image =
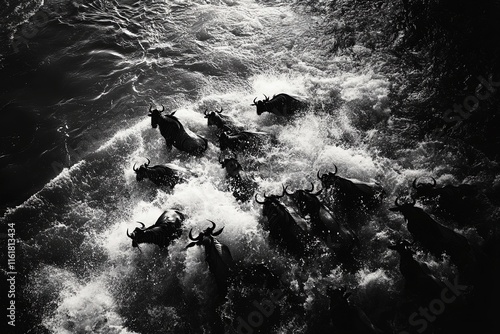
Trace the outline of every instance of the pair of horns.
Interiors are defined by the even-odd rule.
[[[313,193],[314,189],[314,184],[313,182],[309,182],[311,183],[311,189],[304,189],[302,190],[312,195],[316,195],[315,196],[319,195],[322,191],[324,189],[321,189],[315,193]],[[286,186],[284,190],[287,195],[291,196],[295,195],[297,191],[290,193],[287,190],[288,186]]]
[[[145,228],[145,224],[141,222],[136,222],[139,224],[141,224],[141,229],[144,229]],[[127,228],[127,232],[126,232],[128,237],[132,239],[134,239],[130,234]]]
[[[282,194],[280,195],[270,195],[268,196],[265,192],[264,194],[264,198],[267,199],[278,198],[282,198],[285,194],[286,189],[284,185],[282,185]],[[265,203],[265,199],[264,201],[259,201],[257,197],[258,195],[257,193],[255,196],[255,201],[259,204],[263,204]]]
[[[152,111],[152,107],[154,106],[150,105],[149,112],[151,115]],[[162,104],[162,108],[161,112],[163,112],[165,109],[163,105]]]
[[[317,175],[318,179],[320,179],[321,180],[325,174],[320,175],[320,170],[318,170]],[[334,170],[333,175],[337,175],[336,174],[338,170],[337,166],[334,163],[335,171]]]
[[[425,184],[421,183],[417,183],[418,178],[415,178],[412,184],[412,185],[414,189],[418,189],[421,186]],[[429,185],[433,187],[435,187],[437,183],[435,179],[436,178],[430,177],[431,178],[433,182],[432,184],[427,183],[424,185]]]
[[[216,113],[221,114],[223,110],[222,106],[220,109],[220,112],[219,110],[215,110]],[[204,114],[206,116],[208,116],[210,113],[209,114],[208,109],[205,109]]]
[[[207,221],[211,222],[212,226],[207,228],[204,232],[198,233],[200,234],[196,237],[193,237],[192,232],[193,229],[190,230],[189,235],[188,235],[190,240],[195,241],[201,241],[205,235],[213,236],[217,236],[221,234],[224,228],[225,227],[223,227],[217,231],[214,232],[216,225],[213,221],[209,220]],[[196,243],[192,243],[190,244],[194,245]],[[187,246],[190,247],[189,245]]]
[[[253,104],[252,102],[251,106],[256,106],[257,104],[256,99],[257,101],[257,96],[255,99],[254,97]],[[269,97],[268,97],[264,94],[263,94],[265,98],[264,102],[265,100],[265,102],[269,101]]]

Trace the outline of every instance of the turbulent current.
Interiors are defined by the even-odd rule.
[[[288,1],[158,1],[94,1],[77,4],[49,1],[20,6],[15,12],[26,11],[26,18],[11,17],[11,22],[22,23],[35,15],[40,22],[28,36],[18,31],[13,40],[18,51],[17,67],[9,70],[14,84],[2,94],[17,115],[11,128],[26,131],[21,139],[7,132],[8,150],[1,159],[11,159],[2,179],[11,193],[28,194],[23,201],[7,208],[2,223],[16,225],[17,325],[25,333],[248,333],[252,331],[266,333],[333,333],[329,318],[327,288],[345,287],[353,293],[349,302],[360,307],[383,332],[415,331],[407,317],[419,307],[405,302],[404,281],[399,270],[399,255],[386,247],[399,238],[411,239],[402,215],[389,211],[398,195],[410,195],[413,178],[434,176],[440,184],[491,182],[494,175],[466,178],[463,153],[429,138],[408,143],[397,135],[416,125],[395,120],[389,107],[391,78],[379,71],[383,65],[366,46],[358,45],[350,53],[327,52],[334,41],[323,36],[322,18]],[[291,256],[269,239],[261,206],[253,200],[238,202],[227,189],[226,175],[218,160],[220,152],[215,127],[209,127],[203,112],[222,109],[249,130],[271,133],[277,140],[260,154],[242,154],[238,157],[246,172],[258,182],[257,194],[279,194],[283,183],[293,189],[309,187],[311,181],[320,188],[317,172],[333,171],[336,165],[340,176],[381,183],[386,191],[383,203],[373,211],[353,216],[348,223],[355,228],[362,246],[356,256],[360,266],[347,269],[329,253],[304,261]],[[281,296],[274,316],[259,324],[259,318],[249,319],[255,301],[271,300],[271,290],[240,281],[231,286],[225,299],[220,300],[202,247],[186,248],[190,228],[195,234],[210,226],[208,219],[225,229],[217,238],[228,247],[239,267],[248,268],[263,263],[280,277]],[[150,105],[174,113],[187,128],[209,140],[208,150],[198,157],[165,147],[165,141],[147,116]],[[151,226],[165,209],[181,210],[186,216],[181,237],[165,250],[149,244],[134,249],[126,233],[143,223]],[[137,183],[133,167],[144,163],[150,158],[152,165],[171,163],[192,171],[194,176],[170,190],[145,180]],[[294,118],[285,119],[267,113],[258,116],[251,101],[284,92],[309,102],[308,108]],[[446,256],[440,260],[417,247],[415,258],[427,264],[438,280],[453,282],[458,270]],[[483,242],[474,228],[450,224],[476,246]],[[33,80],[25,86],[17,84],[29,76]],[[240,327],[242,318],[250,327]],[[431,321],[428,326],[442,326]]]

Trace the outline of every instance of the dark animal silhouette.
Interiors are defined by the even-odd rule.
[[[229,186],[229,190],[237,200],[244,202],[249,200],[253,195],[258,186],[256,182],[248,176],[248,174],[243,171],[241,165],[236,158],[226,158],[223,161],[219,155],[219,162],[226,171],[226,177],[228,180]]]
[[[265,112],[268,112],[278,116],[290,116],[294,115],[298,111],[307,108],[307,103],[299,100],[287,94],[281,93],[280,94],[274,95],[272,99],[270,99],[264,94],[265,100],[256,101],[257,98],[255,98],[252,105],[256,106],[257,114],[260,115]]]
[[[411,244],[407,240],[402,240],[388,246],[389,249],[397,251],[400,256],[400,271],[405,280],[405,290],[412,295],[416,296],[421,304],[425,304],[434,298],[439,298],[441,292],[444,287],[433,275],[426,264],[416,261],[413,257],[414,252],[410,248]]]
[[[268,196],[264,194],[265,201],[259,201],[256,193],[255,198],[256,202],[263,205],[263,216],[267,218],[267,225],[265,227],[269,232],[272,239],[279,245],[285,248],[290,253],[300,258],[306,256],[310,255],[310,250],[308,246],[311,244],[311,240],[305,231],[301,228],[285,206],[278,200],[285,195],[285,190],[283,186],[283,191],[281,195],[274,195]]]
[[[205,110],[204,114],[207,119],[208,126],[215,126],[221,131],[230,133],[234,132],[243,131],[244,127],[238,122],[231,117],[222,113],[223,109],[221,107],[220,111],[216,111],[208,112],[208,110]]]
[[[467,184],[463,184],[456,186],[451,185],[437,186],[436,180],[431,176],[432,183],[418,182],[418,178],[415,178],[412,184],[415,191],[414,197],[418,199],[420,198],[427,199],[432,199],[437,201],[438,208],[456,221],[462,224],[469,225],[476,221],[479,215],[478,211],[481,206],[481,201],[478,197],[479,193],[477,189],[474,185]]]
[[[352,252],[355,247],[359,245],[359,240],[354,232],[349,228],[341,224],[339,220],[317,197],[321,192],[323,188],[314,194],[314,185],[311,181],[311,189],[296,190],[290,194],[285,186],[285,193],[290,196],[298,208],[299,213],[302,217],[309,216],[311,224],[311,231],[314,235],[318,236],[344,261],[352,261]]]
[[[173,146],[180,150],[193,155],[201,155],[208,147],[208,141],[203,137],[189,133],[178,119],[174,116],[175,111],[168,115],[162,116],[161,114],[164,110],[164,106],[161,111],[156,109],[154,110],[150,107],[148,116],[151,117],[151,123],[153,128],[159,126],[161,135],[165,138],[168,150]]]
[[[134,163],[133,171],[134,170],[136,174],[136,180],[141,181],[144,179],[149,179],[158,186],[167,186],[173,188],[177,184],[185,181],[181,174],[187,171],[173,164],[157,165],[149,167],[151,161],[147,158],[148,162],[142,165],[138,168],[136,168]]]
[[[400,204],[398,197],[395,201],[396,207],[390,208],[389,210],[402,213],[407,223],[408,231],[412,234],[413,238],[434,255],[440,257],[445,251],[455,263],[464,265],[473,261],[472,251],[468,241],[464,236],[438,223],[422,209],[414,206],[416,202],[414,198],[411,203]]]
[[[229,249],[227,246],[221,243],[214,237],[220,235],[224,228],[219,229],[218,231],[214,231],[216,227],[215,223],[209,220],[212,224],[212,226],[207,228],[196,237],[192,236],[192,228],[189,233],[189,239],[193,241],[186,246],[186,248],[196,246],[204,246],[205,255],[205,259],[208,264],[210,271],[215,279],[219,291],[224,295],[227,290],[228,280],[231,276],[234,265],[234,262]]]
[[[367,207],[368,208],[372,208],[380,204],[385,192],[382,186],[376,182],[365,182],[355,179],[344,178],[336,175],[338,170],[336,165],[334,165],[336,171],[321,175],[319,170],[317,174],[318,179],[321,180],[324,189],[332,188],[336,198],[342,206],[357,209],[359,206],[352,204],[358,203]]]
[[[142,243],[150,243],[158,245],[161,248],[169,246],[173,240],[179,238],[182,232],[181,226],[185,218],[184,214],[176,210],[168,210],[163,212],[161,216],[157,220],[155,224],[146,228],[144,223],[137,222],[143,226],[140,228],[135,228],[132,233],[127,232],[127,236],[132,239],[132,246],[135,247]]]
[[[270,135],[264,132],[242,131],[241,132],[233,133],[222,132],[219,137],[220,149],[223,150],[229,149],[236,152],[248,152],[255,153],[261,151],[266,141],[270,139]]]

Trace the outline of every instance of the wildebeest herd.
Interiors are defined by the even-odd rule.
[[[226,172],[228,190],[240,202],[254,201],[262,206],[263,227],[269,234],[269,241],[277,250],[300,261],[307,261],[317,255],[320,248],[347,270],[358,269],[356,254],[364,247],[357,234],[360,227],[351,222],[353,217],[362,212],[367,215],[381,209],[381,204],[387,196],[387,191],[378,181],[366,182],[339,176],[337,166],[331,166],[331,171],[316,171],[317,178],[321,184],[321,189],[317,189],[312,181],[309,189],[292,189],[283,184],[280,194],[256,194],[259,184],[245,172],[237,157],[238,153],[257,155],[264,142],[272,143],[273,137],[266,133],[246,130],[241,123],[220,111],[204,111],[209,126],[216,126],[220,149],[219,162]],[[478,307],[485,297],[484,285],[491,280],[488,246],[481,247],[474,245],[463,235],[437,221],[420,207],[415,206],[417,199],[434,203],[438,209],[432,211],[435,215],[454,220],[459,226],[474,228],[479,226],[472,218],[480,209],[483,194],[472,185],[446,186],[438,187],[435,178],[430,184],[418,179],[413,180],[411,200],[398,197],[391,211],[401,213],[407,223],[406,227],[413,240],[396,239],[386,246],[400,255],[400,271],[404,279],[406,292],[415,297],[419,305],[428,305],[430,301],[440,297],[445,285],[435,277],[427,265],[414,259],[415,243],[422,250],[440,259],[445,252],[457,270],[457,275],[473,289],[464,309],[457,311],[457,315],[471,307]],[[208,267],[220,296],[224,298],[232,278],[239,271],[228,247],[215,238],[223,232],[223,228],[216,230],[218,224],[209,220],[211,225],[194,237],[191,229],[187,235],[191,241],[186,247],[203,246]],[[359,307],[351,304],[348,300],[350,293],[342,286],[328,289],[327,294],[330,301],[330,325],[337,333],[378,333],[394,331],[387,323],[377,321],[378,328]],[[202,155],[208,147],[208,140],[187,130],[173,113],[163,115],[164,109],[160,110],[150,107],[149,114],[153,129],[158,126],[169,150],[174,147],[189,154],[197,156]],[[169,208],[160,216],[155,224],[146,228],[143,223],[131,233],[127,232],[134,248],[143,243],[151,243],[166,248],[183,234],[184,213]],[[148,158],[148,162],[134,169],[137,181],[148,179],[158,186],[172,187],[197,175],[181,167],[170,164],[151,166]],[[283,117],[290,117],[299,111],[307,108],[307,104],[287,94],[279,94],[261,101],[253,101],[258,115],[267,112]],[[399,330],[422,333],[428,328],[408,326]],[[261,267],[265,282],[274,276],[271,269]],[[481,236],[488,241],[491,228],[478,229]],[[286,202],[281,200],[286,196],[290,199]],[[440,327],[431,327],[437,331]]]

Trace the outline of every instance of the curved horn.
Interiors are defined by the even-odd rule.
[[[335,176],[338,170],[337,166],[334,164],[335,170],[335,172],[333,173]]]
[[[276,197],[278,198],[282,198],[285,194],[285,187],[282,183],[282,194]]]
[[[399,198],[401,197],[397,197],[395,201],[395,205],[398,207],[399,207],[403,204],[399,204]]]
[[[418,189],[418,186],[416,182],[418,178],[415,178],[412,184],[412,185],[414,189]]]
[[[165,109],[163,105],[162,104],[162,113]]]
[[[151,113],[152,109],[152,104],[150,104],[149,113]]]
[[[431,178],[433,181],[432,187],[435,187],[437,183],[434,177],[431,177]]]
[[[214,232],[216,225],[213,221],[207,219],[208,221],[212,223],[212,227],[210,229],[210,234],[213,236],[217,236],[222,233],[222,232],[224,228],[225,227],[223,227],[217,231],[215,232]]]
[[[211,234],[212,234],[213,230],[216,228],[216,224],[212,221],[207,219],[208,221],[212,223],[212,227],[207,228],[209,229]]]
[[[270,99],[264,94],[263,94],[265,98],[266,102],[267,101]]]
[[[222,227],[222,228],[215,232],[212,232],[211,235],[213,236],[217,236],[221,234],[224,229],[224,227]]]
[[[148,161],[146,165],[147,166],[149,166],[150,162],[150,159],[148,158],[146,158]]]
[[[306,192],[311,193],[314,189],[314,184],[311,180],[310,184],[311,182],[311,189],[310,190],[306,189],[304,189]]]
[[[137,172],[139,170],[137,169],[136,168],[136,163],[134,163],[133,170]]]
[[[256,105],[256,101],[257,97],[255,99],[254,97],[253,104],[250,105]]]
[[[177,110],[173,112],[169,115],[171,116],[175,116],[174,115],[177,111]]]
[[[259,204],[265,204],[265,201],[261,202],[257,199],[258,194],[255,194],[255,201]]]
[[[205,109],[204,114],[206,116],[208,116],[209,115],[208,110],[209,109]]]
[[[310,192],[310,194],[316,196],[320,194],[322,194],[320,193],[324,190],[323,189],[322,187],[321,189],[314,193]]]
[[[287,190],[288,186],[287,185],[284,189],[286,194],[289,196],[293,196],[296,192],[297,191],[290,193],[288,193]]]
[[[192,235],[192,229],[190,229],[188,236],[190,240],[197,241],[201,240],[200,239],[200,236],[202,235],[198,235],[195,239]]]
[[[137,222],[137,223],[142,225],[141,229],[142,227],[144,229],[145,228],[145,224],[141,222]]]
[[[322,177],[323,175],[320,176],[320,170],[318,170],[317,174],[317,178],[320,180],[322,180]]]
[[[127,228],[127,232],[126,232],[128,237],[132,239],[134,239],[129,233],[128,229]]]
[[[221,107],[220,111],[215,110],[217,111],[216,112],[220,114],[221,112],[222,114],[223,108]]]

